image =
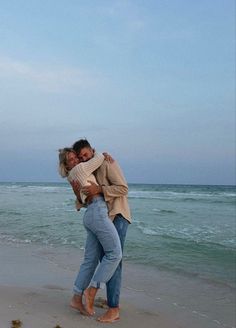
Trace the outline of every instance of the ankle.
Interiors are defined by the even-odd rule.
[[[88,294],[89,298],[90,298],[94,299],[97,293],[98,289],[98,288],[93,287],[89,287],[88,290]]]
[[[119,311],[120,310],[119,306],[115,307],[109,307],[108,305],[109,310],[114,311]]]
[[[117,307],[113,308],[115,307],[110,308],[109,306],[108,310],[109,312],[114,313],[119,313],[119,307]]]
[[[82,294],[74,294],[72,298],[72,300],[76,301],[80,301],[82,298]]]

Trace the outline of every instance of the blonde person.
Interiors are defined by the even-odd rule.
[[[94,174],[99,185],[91,183],[90,185],[83,188],[83,189],[89,197],[99,193],[103,195],[108,207],[109,216],[113,223],[116,229],[120,239],[122,250],[124,246],[128,227],[131,222],[131,215],[128,200],[128,185],[121,169],[117,161],[104,161],[100,167],[96,170]],[[120,296],[122,280],[122,262],[121,260],[115,272],[110,280],[106,283],[107,299],[108,310],[97,320],[103,323],[111,323],[118,320],[120,317]],[[73,148],[81,162],[86,162],[90,160],[94,157],[94,151],[87,139],[80,139],[74,143]],[[74,185],[73,189],[77,197],[77,208],[80,208],[82,205],[79,200],[79,194],[80,186]],[[95,250],[97,253],[99,258],[102,258],[104,254],[101,244],[100,247]]]
[[[117,232],[112,222],[108,216],[107,206],[103,196],[98,194],[89,197],[81,190],[80,195],[81,202],[87,206],[83,219],[84,226],[87,232],[87,237],[85,247],[84,259],[82,263],[74,285],[74,294],[71,301],[71,307],[79,310],[81,314],[85,314],[94,315],[94,299],[99,288],[103,288],[107,282],[112,277],[122,258],[122,253],[120,240]],[[75,152],[70,148],[59,149],[59,172],[62,177],[67,177],[69,182],[77,181],[82,188],[91,183],[97,184],[95,177],[92,173],[101,166],[104,160],[104,155],[94,152],[93,158],[86,162],[80,162]],[[100,262],[96,251],[102,245],[104,255]],[[84,307],[82,300],[82,296],[87,288],[86,299],[86,306]]]

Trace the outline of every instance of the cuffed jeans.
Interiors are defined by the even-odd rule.
[[[106,283],[107,300],[107,304],[110,308],[114,308],[119,307],[120,294],[122,278],[122,262],[121,260],[118,266],[110,280]],[[127,231],[129,224],[129,222],[120,214],[119,214],[114,217],[113,223],[118,233],[120,239],[122,251],[123,252],[124,245]],[[100,246],[97,250],[99,254],[99,259],[103,260],[102,259],[104,255],[104,252],[100,244]]]
[[[85,289],[90,285],[96,288],[101,288],[110,280],[121,260],[122,256],[121,242],[116,229],[114,225],[108,216],[106,204],[103,197],[99,196],[94,198],[87,208],[83,219],[84,225],[87,231],[87,238],[85,248],[84,260],[81,266],[74,285],[74,290],[75,294],[82,294]],[[101,259],[101,248],[103,251],[103,255]],[[101,261],[99,265],[99,260]]]
[[[121,260],[113,275],[106,285],[107,289],[107,305],[111,308],[115,308],[119,306],[120,300],[121,281],[122,271],[122,260]],[[114,217],[113,223],[118,233],[120,240],[122,251],[123,252],[125,241],[127,230],[130,223],[120,214],[119,214]]]
[[[120,294],[122,278],[122,260],[121,260],[113,275],[110,280],[106,283],[107,299],[107,304],[110,308],[114,308],[119,307]],[[114,217],[113,223],[118,233],[120,239],[122,251],[123,252],[124,245],[127,231],[129,224],[129,222],[120,214],[119,214]],[[101,254],[100,257],[101,259],[103,254]]]

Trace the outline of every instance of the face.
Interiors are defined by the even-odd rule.
[[[81,162],[85,162],[89,160],[93,157],[94,153],[93,149],[88,147],[84,147],[86,148],[82,148],[78,156],[78,157]]]
[[[78,158],[74,152],[69,152],[66,157],[67,157],[67,166],[70,171],[74,166],[75,166],[80,163],[80,162]]]

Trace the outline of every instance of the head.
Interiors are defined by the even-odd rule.
[[[94,150],[86,139],[80,139],[79,141],[75,142],[72,148],[76,153],[80,161],[83,162],[90,160],[94,155]]]
[[[65,147],[67,148],[59,149],[59,174],[63,177],[67,177],[69,173],[70,170],[80,162],[74,150],[71,148]]]

